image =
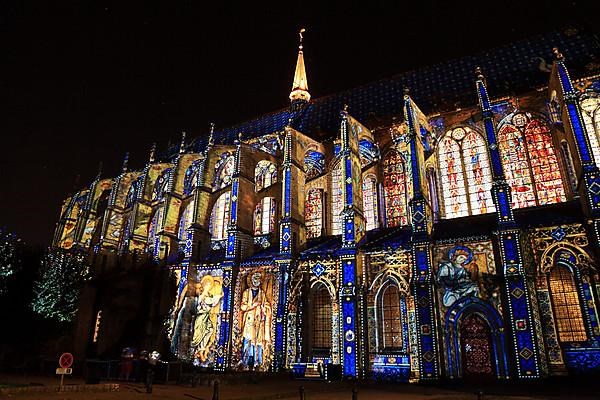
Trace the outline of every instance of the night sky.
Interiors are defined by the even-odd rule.
[[[106,2],[15,2],[0,7],[0,27],[2,35],[1,90],[0,224],[16,233],[32,245],[49,246],[62,201],[75,188],[83,187],[93,180],[100,160],[104,163],[104,177],[118,174],[124,153],[131,151],[131,168],[141,168],[146,161],[153,141],[164,151],[169,142],[177,142],[183,129],[190,138],[206,133],[211,120],[221,128],[286,106],[296,59],[298,29],[305,26],[305,56],[311,95],[318,97],[421,66],[469,54],[535,34],[566,26],[577,26],[593,31],[594,2],[564,2],[560,7],[549,10],[542,2],[514,1],[482,1],[480,6],[448,1],[419,0],[391,8],[372,0],[368,10],[349,2],[335,2],[313,9],[300,1],[286,2],[288,8],[260,6],[258,2],[244,2],[244,8],[225,1],[221,8],[206,8],[201,1],[167,2],[161,7],[122,1]],[[487,17],[488,23],[476,22]]]

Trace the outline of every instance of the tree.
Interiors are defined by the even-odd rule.
[[[15,234],[7,231],[7,230],[0,228],[0,296],[6,295],[9,288],[9,281],[20,271],[22,262],[20,255],[20,249],[22,242]]]
[[[70,322],[74,319],[78,306],[79,293],[84,283],[90,276],[85,254],[77,251],[67,251],[63,249],[50,249],[41,260],[41,270],[40,275],[34,286],[34,294],[32,304],[32,310],[45,318],[59,322]]]

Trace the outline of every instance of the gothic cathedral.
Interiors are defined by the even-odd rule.
[[[53,242],[54,251],[85,256],[92,278],[81,291],[77,328],[77,355],[106,355],[123,345],[160,346],[182,361],[219,371],[290,371],[298,377],[340,377],[419,382],[443,379],[535,379],[548,376],[600,372],[600,96],[600,47],[596,39],[583,31],[553,32],[465,58],[447,61],[315,100],[309,92],[301,37],[289,107],[225,129],[216,128],[160,153],[153,147],[146,165],[140,170],[129,169],[126,156],[120,175],[112,178],[101,176],[65,200]]]

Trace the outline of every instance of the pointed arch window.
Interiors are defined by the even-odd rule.
[[[186,233],[187,229],[191,226],[193,222],[194,208],[195,204],[192,200],[185,208],[181,215],[179,223],[178,232],[178,239],[181,241],[185,240],[187,236]]]
[[[313,299],[313,314],[312,323],[313,331],[313,349],[327,352],[331,349],[332,337],[332,298],[326,286],[322,284],[318,284],[318,286],[314,288]]]
[[[306,197],[305,208],[306,239],[320,237],[322,233],[323,221],[323,191],[320,189],[314,188],[309,190]]]
[[[133,204],[138,197],[140,185],[140,179],[136,179],[131,185],[126,196],[125,208],[129,208],[133,206]]]
[[[163,207],[159,207],[155,212],[153,216],[149,225],[148,231],[147,248],[148,253],[155,255],[159,254],[158,253],[158,235],[162,221],[163,211]]]
[[[183,191],[184,195],[190,195],[193,191],[198,185],[199,176],[200,164],[203,160],[195,160],[192,164],[186,171],[184,179],[184,186]]]
[[[477,132],[467,127],[458,127],[447,132],[440,141],[437,149],[440,168],[440,175],[444,207],[444,218],[453,218],[471,215],[484,214],[495,210],[491,194],[492,179],[485,139]]]
[[[363,209],[366,221],[366,229],[367,231],[378,228],[378,216],[377,193],[377,183],[375,175],[371,174],[364,177],[362,186],[363,202]]]
[[[152,194],[152,200],[160,200],[163,196],[166,191],[168,182],[170,178],[172,169],[168,168],[162,172],[156,180],[154,186]]]
[[[274,163],[267,160],[262,160],[258,162],[255,168],[255,189],[257,192],[261,190],[269,187],[277,182],[277,169]]]
[[[226,238],[228,225],[230,220],[230,192],[227,192],[220,195],[212,210],[209,228],[209,231],[213,240],[222,240]]]
[[[408,224],[407,201],[407,177],[404,162],[400,154],[395,150],[391,150],[385,157],[383,163],[383,175],[384,179],[383,184],[386,215],[386,223],[387,227],[394,227]]]
[[[268,234],[274,231],[275,227],[276,213],[276,206],[275,199],[271,197],[265,197],[256,205],[254,213],[254,235],[263,235]]]
[[[342,234],[342,229],[343,222],[342,213],[344,204],[343,197],[343,188],[342,171],[341,164],[339,161],[332,171],[332,231],[332,235],[338,235]]]
[[[548,278],[548,284],[550,291],[554,313],[555,324],[558,332],[559,340],[563,342],[571,342],[586,341],[587,337],[583,317],[580,300],[573,275],[568,266],[558,262],[550,271]]]
[[[309,180],[318,176],[322,175],[325,171],[325,159],[323,154],[317,151],[313,150],[308,150],[305,155],[304,164],[304,168],[306,175],[306,179]]]
[[[526,113],[518,113],[508,116],[503,122],[498,132],[498,141],[504,172],[507,182],[511,187],[513,207],[520,208],[557,203],[565,201],[565,194],[556,153],[553,147],[549,129],[546,124]]]
[[[215,177],[213,185],[213,192],[223,188],[231,184],[234,171],[235,167],[235,160],[234,156],[227,153],[223,153],[220,158],[215,165]]]
[[[379,307],[378,328],[379,332],[378,337],[378,347],[382,350],[386,350],[390,351],[402,349],[404,340],[402,307],[404,299],[400,292],[398,286],[394,283],[388,281],[379,294],[378,309]]]
[[[600,98],[596,97],[589,97],[583,99],[580,104],[581,104],[582,115],[586,128],[586,130],[594,159],[597,166],[600,166]]]

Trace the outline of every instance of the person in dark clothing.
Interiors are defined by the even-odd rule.
[[[151,393],[152,389],[152,381],[149,382],[149,356],[148,351],[143,350],[140,354],[139,360],[140,362],[139,369],[139,373],[140,381],[144,382],[144,384],[148,393]]]

